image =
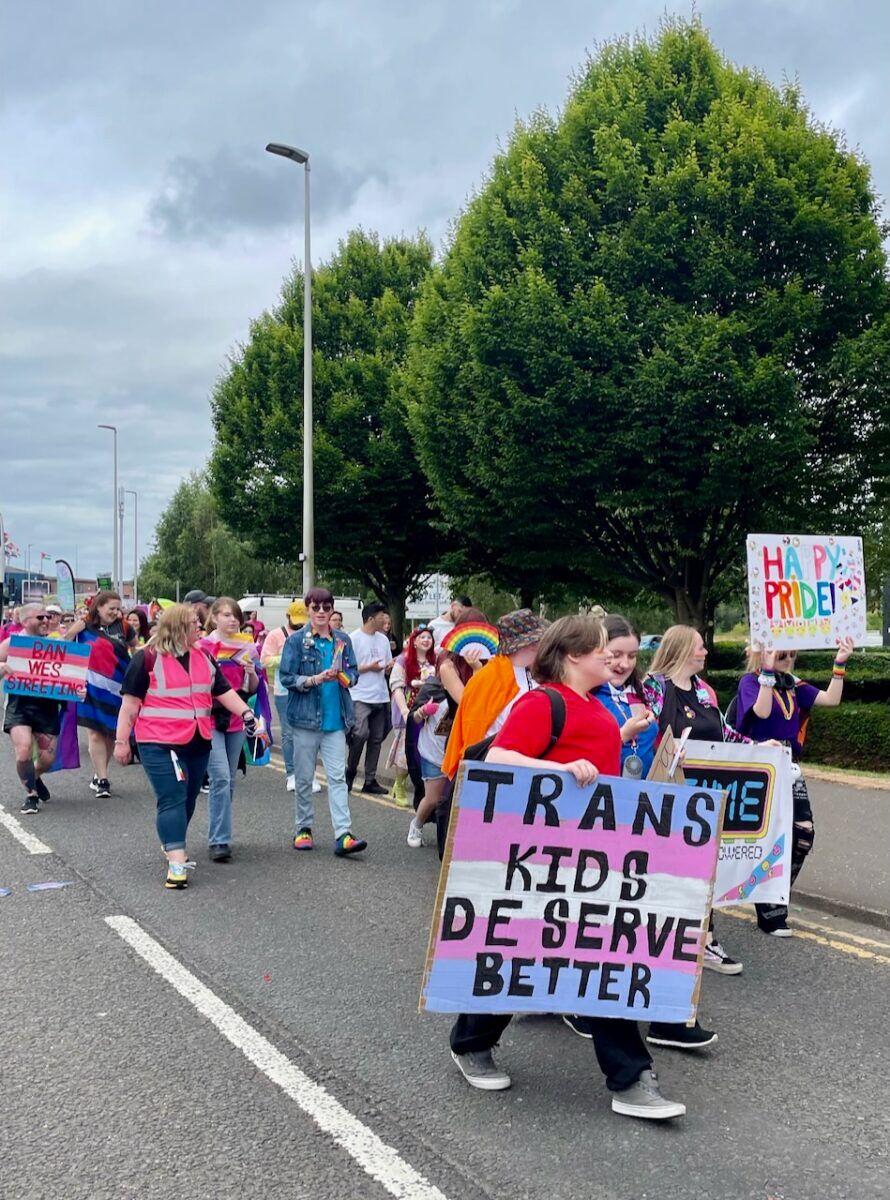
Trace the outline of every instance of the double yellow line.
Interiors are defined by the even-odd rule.
[[[793,929],[795,938],[808,940],[854,957],[881,965],[890,965],[890,942],[881,941],[799,918],[792,915],[789,919],[789,924]],[[752,923],[756,923],[755,914],[740,908],[720,909],[721,914]]]

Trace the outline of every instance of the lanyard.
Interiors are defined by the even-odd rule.
[[[630,703],[627,698],[627,691],[626,686],[620,689],[616,688],[610,681],[608,684],[611,698],[623,717],[629,721],[632,717],[632,709]],[[633,752],[636,753],[637,747],[637,742],[634,738],[630,744]]]

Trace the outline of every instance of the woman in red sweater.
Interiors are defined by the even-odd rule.
[[[581,787],[591,785],[600,774],[619,776],[621,741],[617,722],[590,692],[611,678],[606,634],[600,621],[580,615],[557,620],[545,633],[539,645],[532,673],[541,686],[519,698],[485,758],[490,762],[553,771],[554,763],[570,774]],[[662,1097],[650,1058],[635,1022],[626,1019],[586,1017],[597,1058],[612,1096],[612,1110],[619,1114],[659,1120],[682,1116],[686,1106]],[[494,1063],[492,1050],[512,1018],[510,1014],[460,1014],[450,1034],[452,1058],[470,1085],[487,1091],[509,1088],[512,1079]],[[564,728],[552,746],[551,702],[543,688],[559,694],[565,706]]]

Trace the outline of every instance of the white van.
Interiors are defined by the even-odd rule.
[[[256,612],[257,618],[262,621],[268,631],[277,627],[287,625],[287,609],[295,599],[302,599],[302,596],[274,594],[261,594],[242,597],[238,603],[243,613]],[[347,633],[360,628],[362,623],[361,612],[363,601],[357,597],[335,597],[335,608],[343,614],[343,628]]]

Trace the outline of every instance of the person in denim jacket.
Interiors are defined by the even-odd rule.
[[[296,850],[309,851],[314,847],[312,831],[314,815],[312,788],[316,759],[320,752],[327,779],[328,798],[335,839],[335,855],[344,856],[364,851],[368,844],[352,834],[346,774],[346,738],[354,723],[353,703],[348,690],[357,681],[358,671],[350,639],[340,631],[330,627],[335,598],[327,589],[315,587],[304,596],[310,622],[286,639],[277,677],[288,693],[286,716],[292,732],[295,782],[295,830],[293,844]]]

